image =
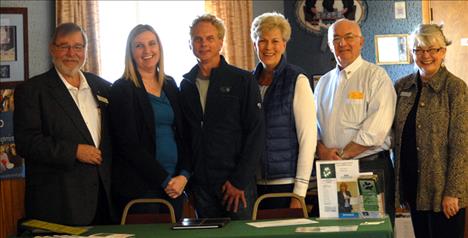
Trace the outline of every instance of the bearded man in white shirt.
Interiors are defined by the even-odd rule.
[[[315,93],[318,124],[318,134],[317,153],[320,160],[336,160],[355,159],[359,160],[360,171],[371,171],[378,175],[380,188],[385,192],[385,210],[393,222],[394,218],[394,177],[393,164],[389,155],[390,143],[390,131],[394,116],[396,101],[396,94],[391,80],[384,69],[362,59],[361,52],[364,42],[360,27],[356,22],[345,19],[341,19],[332,24],[328,31],[328,42],[337,62],[337,66],[322,77],[316,87]]]

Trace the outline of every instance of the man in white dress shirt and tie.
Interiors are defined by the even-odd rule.
[[[364,44],[364,40],[359,26],[356,22],[345,19],[341,19],[332,24],[328,31],[328,42],[337,62],[337,66],[322,77],[319,81],[315,90],[318,125],[318,134],[317,153],[320,160],[334,160],[355,159],[359,160],[360,171],[371,171],[379,176],[379,184],[385,193],[385,210],[393,222],[394,216],[394,177],[393,164],[389,155],[390,143],[390,131],[393,121],[396,102],[396,94],[391,80],[384,69],[362,59],[361,50]]]

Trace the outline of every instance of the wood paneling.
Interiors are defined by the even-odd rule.
[[[24,179],[7,179],[5,180],[0,180],[0,237],[5,237],[10,236],[16,234],[16,221],[24,216],[24,199],[25,183]]]
[[[430,23],[439,24],[443,24],[443,30],[448,40],[452,41],[451,45],[447,47],[447,51],[444,62],[448,70],[463,80],[468,84],[468,68],[465,63],[468,58],[468,46],[461,46],[461,38],[468,38],[468,17],[459,14],[468,12],[468,1],[464,0],[436,1],[431,0],[426,3],[426,10],[423,7],[423,12],[428,10],[431,14],[429,17]]]

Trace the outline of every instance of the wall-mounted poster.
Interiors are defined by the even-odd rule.
[[[366,6],[365,1],[361,0],[298,0],[296,3],[296,16],[297,20],[301,26],[310,32],[322,34],[325,33],[329,26],[339,19],[346,18],[358,22],[358,23],[365,19],[366,13]]]
[[[14,87],[16,83],[24,81],[29,77],[28,68],[28,45],[27,22],[27,8],[0,8],[0,84],[0,88]]]
[[[13,97],[14,89],[0,89],[0,179],[24,177],[24,159],[17,155],[14,141],[13,128],[13,114],[14,106]]]
[[[408,41],[408,34],[389,34],[387,35],[375,35],[374,37],[376,57],[376,64],[382,65],[385,64],[410,64],[410,49]]]

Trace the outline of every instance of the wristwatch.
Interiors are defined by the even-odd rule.
[[[345,160],[350,159],[348,157],[344,157],[344,149],[340,149],[338,152],[338,156],[343,160]]]

